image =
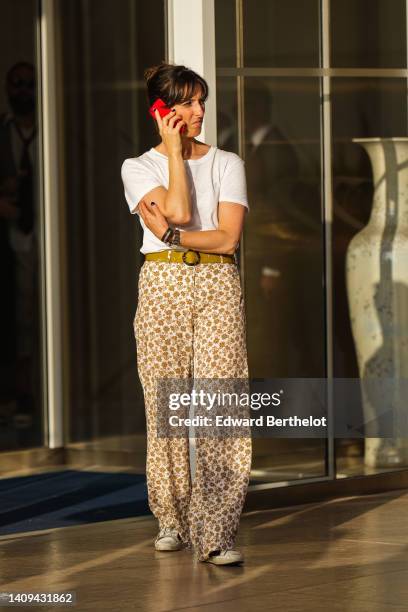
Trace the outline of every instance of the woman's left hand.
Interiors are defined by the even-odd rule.
[[[169,227],[169,225],[165,217],[154,203],[149,203],[143,200],[139,203],[139,211],[142,218],[145,224],[148,228],[157,238],[161,239],[161,238]]]

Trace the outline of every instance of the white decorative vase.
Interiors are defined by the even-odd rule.
[[[395,379],[395,390],[386,399],[393,412],[395,423],[404,423],[408,409],[406,398],[401,397],[399,381],[407,377],[408,371],[408,138],[357,138],[352,141],[361,144],[369,156],[372,165],[374,185],[373,207],[368,224],[354,236],[348,247],[346,258],[346,281],[352,330],[356,348],[360,379],[383,379],[385,384]],[[408,461],[407,439],[403,437],[406,433],[406,428],[396,429],[402,437],[386,438],[365,438],[365,464],[371,467],[384,468],[406,465]],[[362,388],[364,420],[367,424],[382,413],[378,395],[366,393],[364,382]]]

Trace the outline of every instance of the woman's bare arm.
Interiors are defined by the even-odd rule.
[[[245,214],[246,208],[238,203],[220,202],[218,208],[218,229],[214,230],[194,231],[180,231],[180,242],[181,246],[192,249],[212,253],[216,253],[233,254],[238,246],[243,228]]]
[[[156,188],[146,194],[142,199],[146,202],[154,202],[162,213],[171,224],[183,225],[189,223],[191,216],[191,199],[187,182],[187,178],[183,162],[183,168],[184,178],[178,164],[172,164],[169,160],[169,190],[162,186]]]
[[[156,109],[156,117],[161,138],[166,147],[168,155],[169,179],[169,185],[167,190],[164,186],[157,187],[144,196],[143,200],[150,202],[155,202],[159,209],[169,222],[182,225],[188,223],[191,218],[191,201],[190,188],[187,176],[186,169],[182,153],[182,148],[180,134],[180,129],[186,122],[181,120],[181,116],[173,112],[161,118]]]
[[[181,151],[179,152],[170,154],[168,158],[169,172],[169,186],[165,201],[165,215],[168,219],[170,216],[179,218],[175,223],[183,224],[188,223],[191,218],[191,197],[189,184],[185,165]]]
[[[243,227],[245,213],[246,207],[238,203],[220,202],[218,206],[218,228],[215,230],[191,231],[180,231],[181,246],[192,249],[213,253],[233,254],[238,246]],[[152,206],[150,202],[141,201],[140,206],[140,213],[147,227],[160,239],[168,228],[168,224],[166,219],[156,205]]]

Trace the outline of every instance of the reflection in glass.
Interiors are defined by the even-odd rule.
[[[331,30],[330,35],[332,43],[331,54],[331,63],[332,67],[381,68],[405,68],[406,64],[406,0],[330,0],[330,18]]]
[[[124,159],[139,155],[155,143],[154,125],[147,111],[143,72],[146,67],[160,62],[164,56],[164,4],[161,0],[146,3],[105,0],[96,3],[72,0],[58,2],[61,48],[60,68],[64,110],[63,141],[64,163],[65,240],[66,244],[64,280],[66,284],[67,308],[64,314],[67,348],[65,375],[69,410],[70,444],[94,440],[93,448],[132,450],[139,445],[141,456],[144,450],[144,431],[145,423],[143,397],[137,373],[133,321],[136,310],[138,272],[142,263],[140,222],[130,215],[124,199],[120,170]],[[140,441],[135,438],[136,432],[141,434]],[[155,25],[146,29],[146,23]]]
[[[38,152],[38,127],[36,102],[37,78],[35,64],[35,33],[36,1],[24,1],[18,4],[12,1],[1,2],[0,34],[3,89],[0,101],[0,277],[1,290],[0,311],[0,450],[8,450],[41,445],[43,441],[41,346],[40,269],[39,255],[40,243],[40,214],[38,192],[39,157]],[[21,36],[13,36],[16,29]]]
[[[319,377],[325,375],[324,349],[324,297],[322,284],[323,264],[323,224],[321,215],[320,164],[319,84],[317,79],[261,79],[249,78],[245,80],[245,158],[251,211],[245,225],[245,257],[249,352],[253,377]],[[300,104],[303,113],[297,112]]]
[[[400,344],[402,337],[391,331],[395,322],[384,322],[383,332],[378,327],[383,319],[378,308],[388,310],[394,319],[398,311],[394,286],[396,269],[404,263],[404,256],[392,250],[391,259],[381,263],[380,250],[381,241],[390,239],[393,233],[393,220],[385,227],[379,228],[377,209],[383,207],[383,222],[386,208],[385,201],[393,200],[400,213],[403,196],[402,180],[392,163],[397,148],[385,144],[388,138],[406,136],[406,82],[402,79],[342,79],[332,80],[333,118],[333,213],[334,335],[334,375],[339,378],[401,376],[391,361],[388,368],[378,367],[380,355],[384,356],[388,342]],[[398,460],[391,444],[386,443],[387,449],[376,441],[351,440],[338,442],[338,462],[339,476],[395,466],[404,459]],[[371,407],[362,396],[360,409],[362,423],[370,417]],[[368,138],[379,142],[368,155],[364,143]],[[374,257],[373,262],[366,259],[370,252]],[[347,406],[337,406],[336,410],[347,410]],[[359,271],[365,255],[364,271]],[[385,188],[388,195],[386,199],[381,196]],[[364,242],[363,252],[358,246]],[[383,264],[392,267],[384,269]],[[368,366],[377,363],[374,368]]]
[[[244,247],[244,268],[249,366],[251,378],[325,377],[324,295],[322,282],[323,268],[323,227],[321,207],[320,134],[319,107],[319,83],[317,79],[264,78],[244,78],[244,150],[250,210],[245,222]],[[325,475],[325,439],[259,439],[254,439],[253,480],[261,482],[289,480]],[[232,78],[219,77],[217,81],[218,111],[222,117],[234,117],[238,105],[232,94],[237,91]],[[219,135],[225,133],[226,124],[231,126],[230,134],[235,138],[234,122],[225,120],[218,125]],[[224,143],[223,147],[232,149],[233,139]]]
[[[244,56],[244,65],[254,67],[319,67],[319,18],[320,2],[316,0],[260,0],[243,0]]]
[[[236,0],[215,0],[214,6],[215,14],[215,19],[217,26],[215,31],[216,39],[216,63],[217,67],[232,67],[236,66],[236,57],[237,53],[236,42]]]
[[[217,99],[217,145],[220,149],[234,152],[238,154],[239,147],[238,126],[237,88],[236,78],[232,77],[220,77],[217,81],[217,89],[216,93]]]
[[[325,326],[323,272],[324,255],[321,192],[321,173],[320,96],[318,79],[227,77],[217,74],[217,114],[218,146],[241,154],[245,160],[250,210],[245,223],[243,246],[249,368],[251,377],[325,377]],[[215,0],[215,12],[217,68],[236,66],[233,54],[234,48],[229,37],[232,27],[233,4],[242,5],[243,55],[245,67],[319,66],[319,1],[281,2],[272,0],[236,3]],[[253,439],[253,466],[251,477],[258,482],[285,481],[326,475],[326,439]],[[243,135],[238,128],[240,106],[238,100],[243,103]]]

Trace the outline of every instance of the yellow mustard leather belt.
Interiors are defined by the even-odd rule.
[[[236,263],[234,255],[224,254],[215,254],[192,250],[183,251],[179,251],[172,249],[145,254],[145,260],[150,261],[162,261],[170,263],[184,263],[187,265],[193,266],[198,264],[209,263]]]

